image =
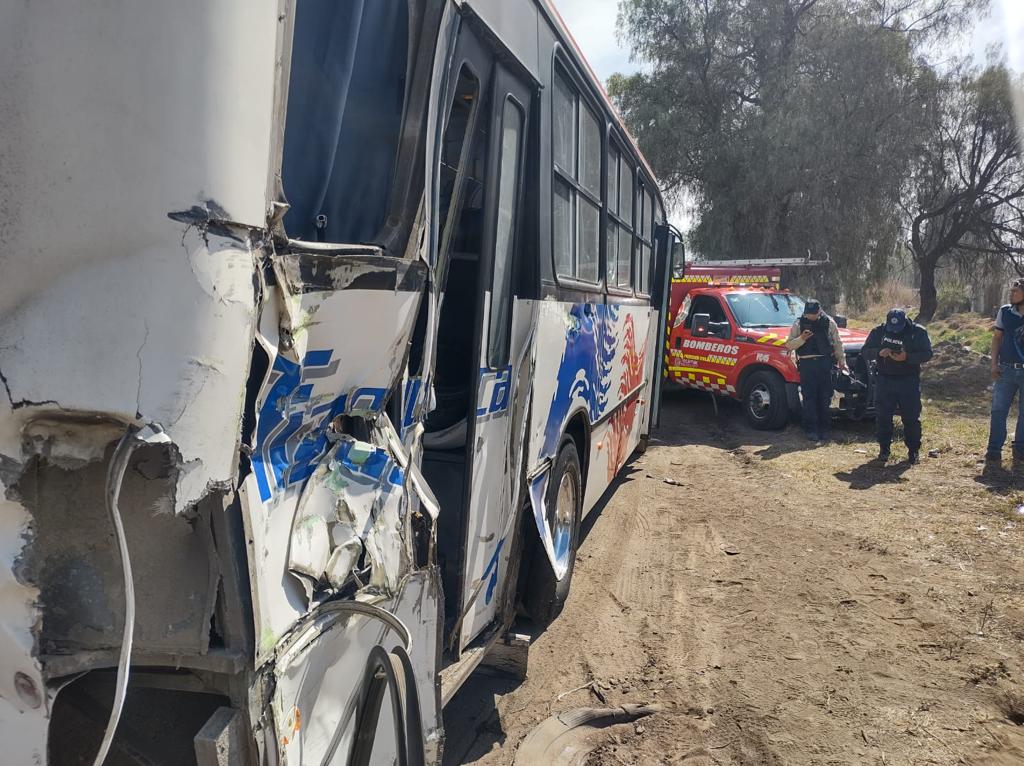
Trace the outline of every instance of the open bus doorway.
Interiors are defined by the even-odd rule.
[[[437,551],[445,600],[445,637],[449,634],[460,611],[462,544],[466,503],[466,488],[470,424],[475,378],[475,343],[480,322],[481,303],[478,294],[483,242],[483,223],[486,194],[485,162],[489,129],[485,106],[486,94],[481,73],[467,62],[460,69],[441,148],[438,204],[439,238],[443,276],[434,371],[435,406],[424,422],[423,451],[423,471],[443,510],[438,520]]]
[[[509,529],[519,505],[513,502],[519,483],[519,469],[509,457],[516,414],[524,416],[523,398],[529,386],[513,386],[513,358],[522,358],[529,321],[524,313],[513,329],[513,317],[524,271],[518,258],[529,108],[532,96],[531,88],[499,62],[468,26],[460,30],[455,83],[440,153],[438,200],[440,299],[433,378],[435,406],[424,423],[423,472],[443,508],[437,526],[437,552],[445,598],[445,638],[453,660],[497,618],[501,594],[495,586],[509,561]]]

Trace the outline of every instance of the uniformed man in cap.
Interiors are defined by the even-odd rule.
[[[841,369],[847,369],[845,353],[836,322],[822,310],[819,301],[811,299],[805,302],[802,316],[793,323],[785,347],[795,352],[800,378],[803,426],[809,440],[821,443],[829,439],[831,420],[831,402],[833,395],[832,369],[834,364]]]
[[[918,463],[922,439],[921,414],[920,366],[933,357],[931,343],[926,329],[910,320],[902,309],[894,308],[888,312],[885,322],[872,330],[862,348],[862,355],[870,362],[876,362],[875,396],[876,432],[879,448],[878,460],[884,462],[889,460],[895,410],[899,408],[904,430],[904,438],[908,451],[908,463]]]
[[[1002,451],[1007,435],[1007,418],[1015,395],[1018,399],[1018,413],[1012,447],[1013,461],[1018,464],[1024,460],[1024,279],[1017,279],[1012,283],[1009,296],[1010,303],[1003,305],[997,313],[991,349],[991,369],[993,385],[989,439],[985,457],[988,464],[997,464],[1001,461]]]

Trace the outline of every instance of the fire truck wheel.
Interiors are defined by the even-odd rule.
[[[534,545],[526,589],[525,607],[529,615],[538,626],[547,626],[558,616],[568,596],[575,563],[582,507],[582,475],[580,461],[574,440],[566,435],[561,445],[554,464],[546,496],[546,511],[556,558],[568,566],[562,580],[557,580],[547,554],[542,544]]]
[[[742,397],[745,415],[749,424],[754,428],[760,430],[777,430],[785,426],[789,418],[789,411],[787,401],[785,383],[781,376],[771,371],[761,370],[751,374],[745,384]]]

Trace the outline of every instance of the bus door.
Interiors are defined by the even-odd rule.
[[[529,341],[533,313],[514,300],[522,274],[522,226],[532,94],[530,86],[503,64],[496,63],[490,108],[491,138],[487,161],[491,192],[484,219],[484,257],[478,291],[482,305],[476,357],[477,373],[469,457],[471,465],[464,544],[463,583],[459,648],[464,648],[500,614],[500,605],[505,594],[507,569],[520,499],[522,461],[524,453],[526,396],[529,391]]]
[[[459,30],[449,88],[449,115],[438,159],[438,190],[440,304],[433,378],[434,406],[426,419],[423,440],[423,470],[440,503],[437,550],[444,591],[446,647],[453,659],[497,617],[502,602],[516,508],[522,503],[519,498],[522,452],[525,424],[525,396],[529,393],[527,354],[531,315],[513,300],[522,274],[517,254],[522,247],[522,218],[527,139],[531,126],[532,85],[515,71],[476,32],[477,20],[464,16]]]

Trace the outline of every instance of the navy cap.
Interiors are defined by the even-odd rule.
[[[806,301],[804,305],[804,314],[816,314],[820,312],[821,308],[820,302],[816,300],[811,299]]]
[[[907,319],[906,312],[901,309],[894,308],[888,312],[886,319],[886,328],[891,331],[896,332],[902,332],[905,328],[907,324]]]

